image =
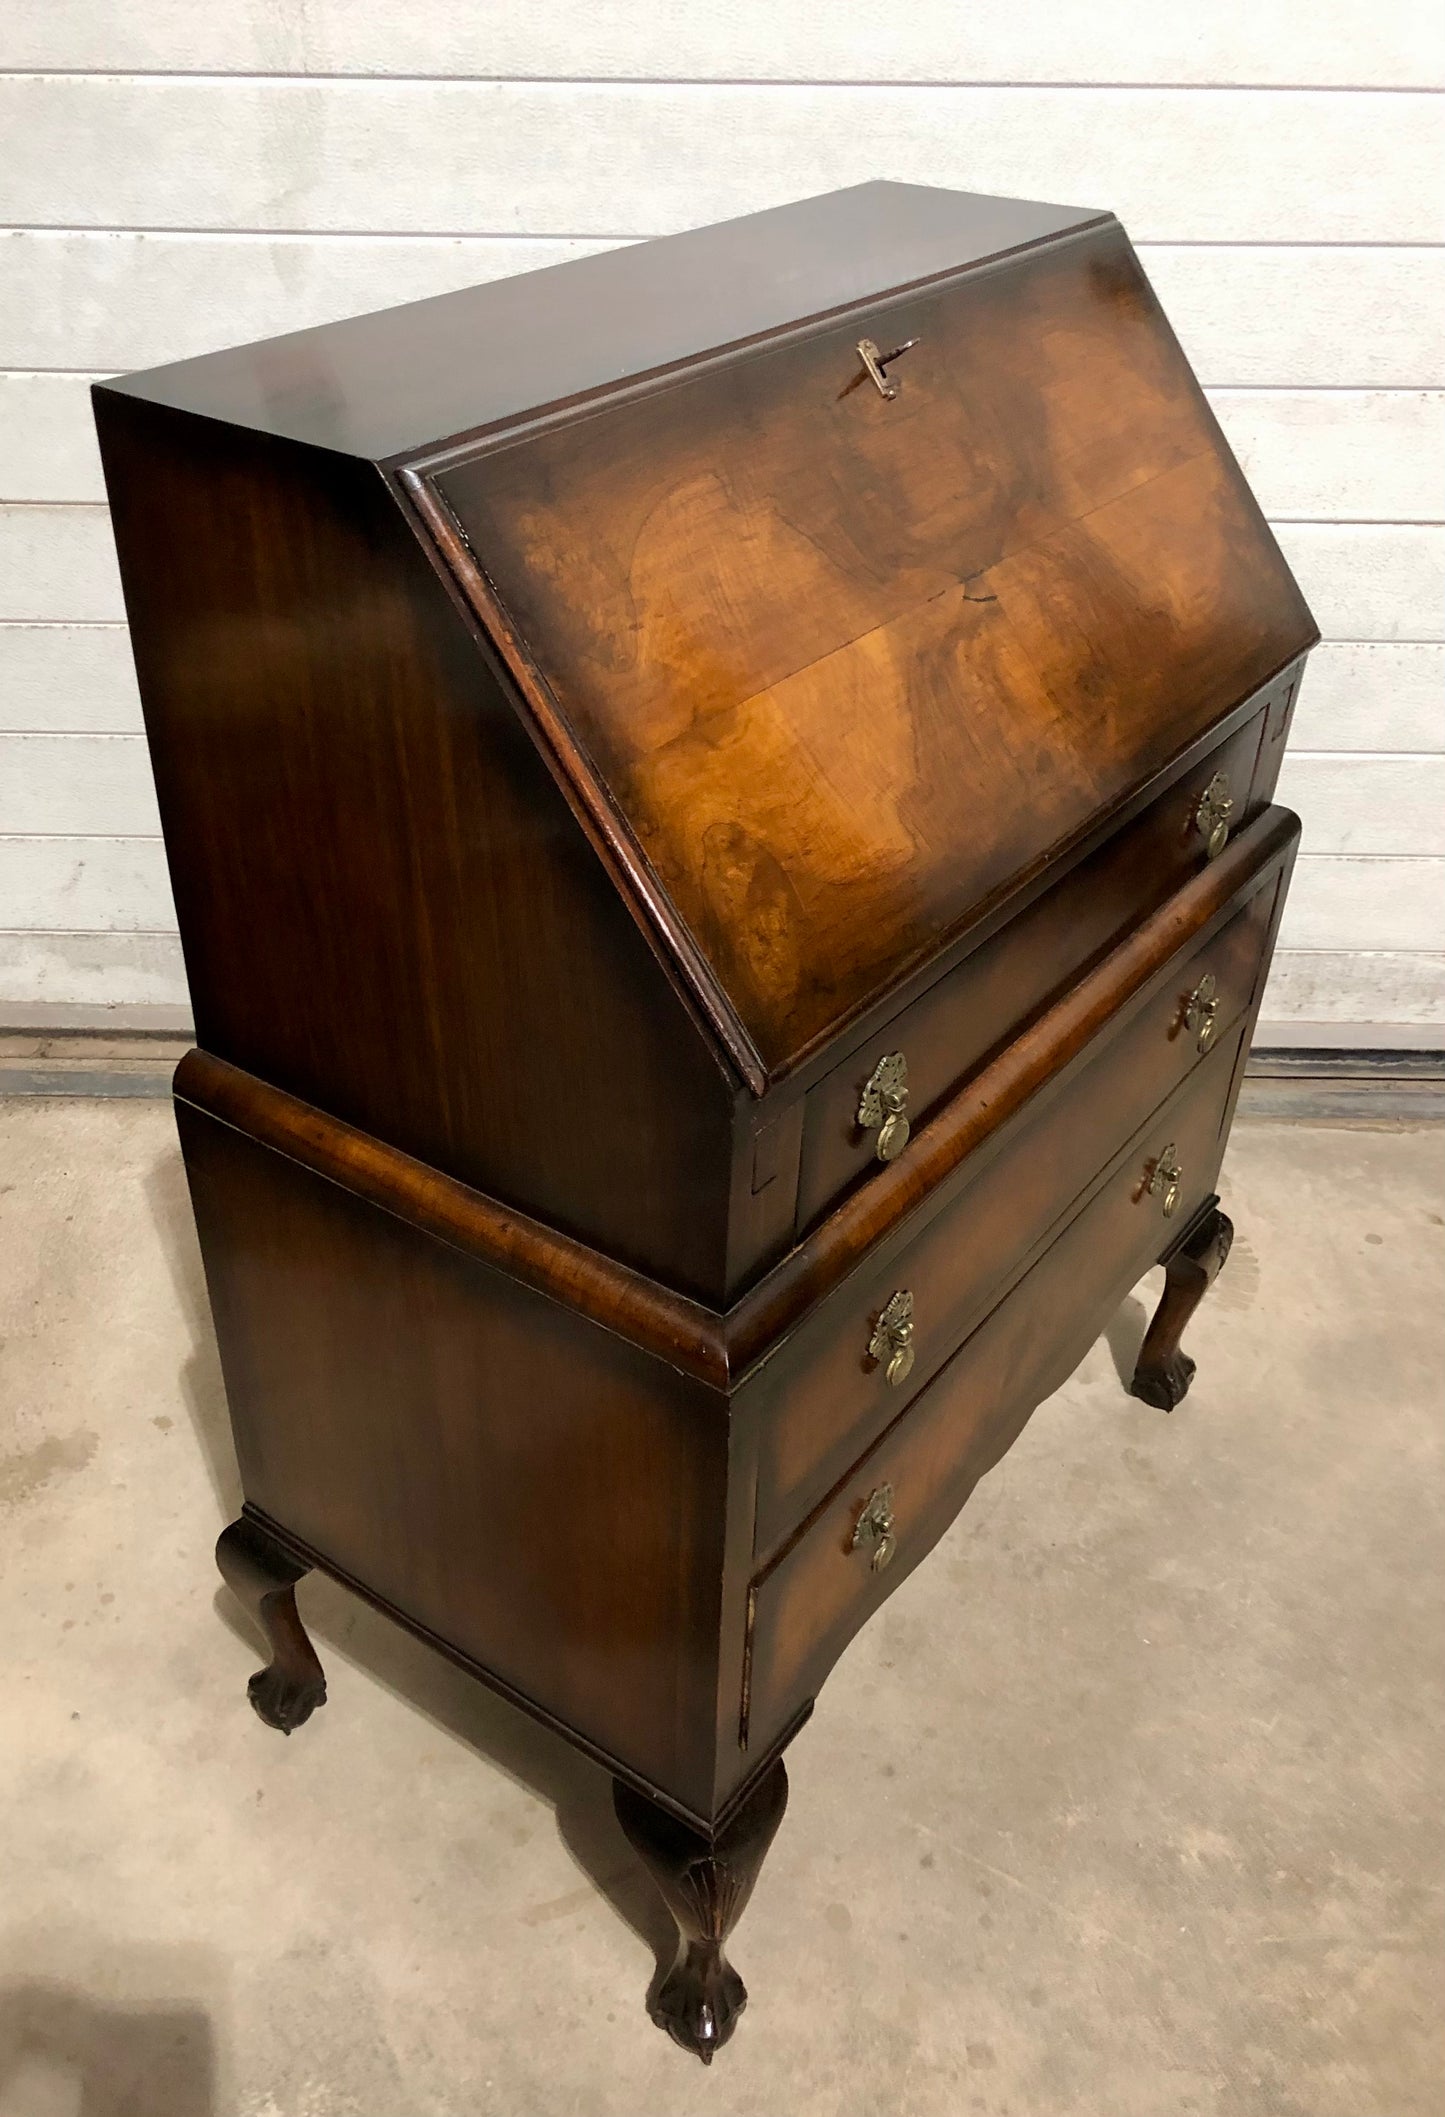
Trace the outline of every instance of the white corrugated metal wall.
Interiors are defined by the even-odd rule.
[[[257,0],[242,10],[187,0],[7,0],[0,31],[0,1020],[60,1022],[102,1006],[135,1023],[173,1018],[186,1001],[85,391],[95,377],[467,283],[878,175],[1113,207],[1126,222],[1313,604],[1326,637],[1307,680],[1281,794],[1304,814],[1306,839],[1265,1015],[1281,1036],[1445,1042],[1445,150],[1434,92],[1445,80],[1445,12],[1413,0],[1261,0],[1200,10],[1176,0],[876,4],[859,0],[668,0],[459,7],[441,0]]]

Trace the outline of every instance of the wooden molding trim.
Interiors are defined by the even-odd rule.
[[[434,543],[522,701],[524,724],[573,812],[666,969],[690,1004],[697,1008],[744,1083],[757,1098],[765,1093],[769,1078],[760,1055],[718,981],[662,887],[631,828],[584,751],[522,637],[495,592],[434,480],[405,465],[397,473],[397,481]]]
[[[726,1388],[728,1377],[719,1317],[658,1283],[202,1050],[189,1052],[175,1072],[175,1097],[456,1248],[580,1312],[707,1384]]]
[[[849,1269],[938,1189],[964,1160],[1000,1134],[1009,1121],[1041,1087],[1055,1093],[1101,1029],[1152,983],[1182,948],[1195,942],[1212,921],[1219,921],[1255,890],[1271,884],[1297,840],[1298,821],[1290,811],[1272,806],[1228,844],[1228,848],[1140,925],[1095,968],[969,1081],[932,1121],[915,1132],[908,1154],[881,1168],[737,1302],[726,1319],[730,1369],[735,1378],[844,1277]]]
[[[836,1286],[868,1251],[919,1207],[984,1143],[994,1139],[1039,1089],[1057,1086],[1102,1028],[1144,990],[1203,929],[1274,878],[1296,842],[1298,822],[1288,810],[1271,807],[964,1087],[915,1137],[907,1156],[879,1170],[725,1313],[713,1311],[201,1050],[190,1051],[175,1072],[176,1098],[598,1323],[715,1389],[726,1392],[752,1364]]]

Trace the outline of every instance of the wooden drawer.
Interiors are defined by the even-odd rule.
[[[1138,920],[1179,888],[1209,857],[1197,823],[1201,797],[1216,775],[1225,775],[1235,805],[1230,827],[1246,822],[1271,692],[1248,722],[1204,757],[1141,813],[831,1071],[807,1095],[799,1172],[797,1227],[805,1230],[877,1166],[878,1132],[859,1125],[859,1099],[883,1056],[899,1052],[907,1062],[909,1119],[917,1126],[979,1063],[1116,943]],[[1269,797],[1267,788],[1254,799],[1256,809]]]
[[[1007,1451],[1037,1404],[1061,1385],[1097,1336],[1111,1301],[1120,1300],[1210,1195],[1218,1173],[1237,1057],[1245,1033],[1241,1026],[1224,1039],[1112,1162],[1097,1193],[962,1345],[927,1388],[855,1467],[750,1590],[741,1736],[758,1754],[820,1683],[848,1641],[947,1528],[979,1478]],[[853,1546],[853,1530],[871,1497],[885,1485],[891,1487],[895,1553],[884,1570],[873,1570],[868,1549]],[[1185,1172],[1178,1207],[1169,1221],[1148,1186],[1150,1174],[1170,1144]]]
[[[1200,1042],[1216,1048],[1251,1002],[1267,948],[1281,873],[1280,855],[1274,852],[1243,882],[1225,911],[1189,940],[1148,984],[1122,1000],[1069,1072],[1040,1090],[1009,1125],[965,1160],[922,1227],[917,1214],[801,1323],[764,1366],[755,1385],[759,1440],[755,1551],[761,1556],[787,1533],[860,1450],[942,1366],[973,1322],[1148,1116],[1200,1060]],[[912,1303],[912,1368],[896,1385],[868,1348],[887,1304],[906,1289]],[[1212,978],[1210,1032],[1186,1026],[1190,998]]]

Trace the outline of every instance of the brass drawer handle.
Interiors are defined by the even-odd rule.
[[[896,1549],[896,1538],[894,1534],[893,1491],[891,1484],[884,1484],[872,1492],[854,1527],[850,1549],[871,1548],[870,1570],[881,1571],[888,1565]]]
[[[887,1163],[897,1157],[906,1145],[910,1135],[910,1124],[906,1112],[908,1097],[908,1069],[903,1053],[895,1052],[882,1056],[862,1090],[857,1112],[857,1124],[865,1131],[876,1131],[875,1153],[878,1160]]]
[[[1206,841],[1207,858],[1214,859],[1224,848],[1228,839],[1231,819],[1235,806],[1227,774],[1220,772],[1213,776],[1199,798],[1193,817],[1194,827]]]
[[[1162,1196],[1163,1217],[1172,1217],[1177,1207],[1181,1193],[1183,1170],[1177,1158],[1175,1144],[1171,1141],[1149,1167],[1144,1196]]]
[[[868,1354],[873,1360],[886,1365],[886,1379],[891,1386],[900,1386],[907,1378],[915,1362],[913,1307],[912,1291],[902,1288],[891,1296],[878,1318],[868,1342]]]
[[[1196,1034],[1197,1050],[1202,1054],[1210,1049],[1217,1033],[1219,1004],[1216,977],[1210,972],[1204,975],[1192,991],[1187,995],[1182,1008],[1181,1027]]]

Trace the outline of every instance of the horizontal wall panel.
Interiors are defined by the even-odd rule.
[[[89,394],[90,376],[43,374],[0,374],[0,503],[19,501],[102,501],[105,494]]]
[[[113,373],[158,364],[544,267],[615,246],[602,239],[164,234],[14,229],[0,234],[0,282],[8,291],[0,315],[0,368],[71,368]]]
[[[1445,751],[1445,645],[1323,641],[1311,654],[1294,717],[1290,743],[1297,750],[1394,751]]]
[[[1262,1005],[1261,1022],[1309,1021],[1401,1025],[1439,1025],[1445,1032],[1445,953],[1318,953],[1282,950],[1274,958]],[[1267,1033],[1261,1033],[1260,1043],[1268,1043]]]
[[[1445,521],[1445,392],[1399,392],[1211,391],[1211,401],[1265,512],[1277,518]],[[0,373],[0,500],[104,500],[104,487],[94,430],[89,375]]]
[[[28,625],[0,623],[0,732],[139,732],[143,726],[128,631],[121,625]]]
[[[1275,533],[1326,640],[1445,640],[1445,528],[1373,523],[1348,525],[1297,523],[1278,524]]]
[[[0,221],[13,226],[376,230],[473,233],[642,234],[740,213],[879,175],[1113,208],[1140,240],[1427,242],[1445,240],[1445,131],[1429,94],[1027,87],[853,87],[262,80],[12,75],[0,79]]]
[[[98,506],[0,506],[0,619],[84,621],[121,620],[124,610],[108,510]]]
[[[0,834],[42,834],[123,836],[157,834],[160,829],[147,746],[143,737],[123,735],[0,735]]]
[[[1445,859],[1344,858],[1302,855],[1297,860],[1281,926],[1280,947],[1335,951],[1380,949],[1409,951],[1445,949]]]
[[[1206,246],[1141,244],[1140,258],[1201,381],[1213,386],[1406,387],[1438,386],[1442,379],[1441,345],[1445,338],[1445,250],[1413,247],[1295,247],[1228,244]]]
[[[107,373],[147,366],[536,269],[611,246],[599,238],[145,234],[115,231],[14,229],[0,234],[0,369],[65,368]],[[1441,380],[1440,346],[1445,340],[1445,251],[1411,248],[1147,245],[1140,256],[1188,353],[1206,385],[1418,387]]]
[[[163,846],[156,838],[42,838],[0,837],[0,929],[29,929],[175,932],[176,923]]]
[[[14,933],[0,931],[0,1020],[8,1005],[26,1009],[28,1020],[44,1005],[187,1009],[188,993],[178,937],[173,934],[60,932]]]
[[[1305,754],[1287,750],[1278,785],[1278,799],[1299,812],[1303,825],[1302,852],[1375,856],[1445,856],[1445,756],[1392,756]]]
[[[1249,7],[1198,8],[1179,0],[1053,0],[1044,15],[1013,0],[918,0],[882,15],[875,0],[733,0],[724,8],[667,0],[643,9],[633,0],[556,0],[545,8],[465,7],[446,0],[254,0],[246,7],[197,6],[194,0],[147,0],[144,6],[97,5],[95,0],[7,0],[6,62],[26,68],[543,77],[783,79],[897,81],[966,77],[976,81],[1144,81],[1414,85],[1445,82],[1445,40],[1436,11],[1416,0],[1311,0],[1263,0]]]
[[[1445,392],[1211,390],[1212,405],[1265,513],[1276,519],[1445,522]]]

